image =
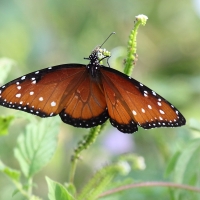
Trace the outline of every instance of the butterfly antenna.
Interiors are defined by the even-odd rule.
[[[112,36],[110,35],[116,34],[116,32],[114,32],[110,33],[110,34],[105,40],[99,47],[100,48],[104,45],[107,40]]]

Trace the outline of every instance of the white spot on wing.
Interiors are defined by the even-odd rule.
[[[152,93],[155,97],[156,95],[156,94],[153,90]]]
[[[137,115],[137,112],[134,110],[131,112],[135,115]]]
[[[145,109],[141,108],[143,109],[141,109],[143,113],[145,113]]]
[[[53,116],[54,113],[53,112],[49,115],[52,116]]]
[[[33,95],[35,93],[32,91],[28,94]]]
[[[151,109],[152,109],[151,105],[148,105],[148,108]]]
[[[17,96],[15,97],[20,98],[21,96],[21,94],[19,93],[15,95]]]
[[[157,102],[158,106],[162,106],[161,102]]]
[[[56,102],[52,101],[54,102],[51,102],[51,106],[53,107],[56,106]]]
[[[159,110],[159,111],[161,114],[165,114],[165,113],[163,110]]]
[[[42,96],[41,98],[40,96],[39,101],[43,101],[44,100]]]
[[[22,78],[21,76],[21,80],[25,80],[26,76],[23,76]]]
[[[36,80],[35,80],[31,82],[33,83],[31,84],[36,84]]]
[[[21,86],[17,86],[17,89],[20,90],[21,88]]]

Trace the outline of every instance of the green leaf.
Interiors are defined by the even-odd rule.
[[[19,182],[20,176],[20,172],[14,169],[12,169],[8,167],[0,160],[0,171],[2,172],[9,178],[13,181],[15,181]]]
[[[75,196],[77,191],[76,192],[76,188],[73,183],[64,183],[64,187],[66,188],[68,192],[74,196]]]
[[[2,83],[3,83],[7,77],[13,65],[15,65],[15,63],[12,59],[6,58],[1,58],[0,61],[0,73],[1,71],[0,76],[0,86],[1,84]]]
[[[0,135],[7,135],[8,133],[8,129],[10,125],[10,124],[14,118],[13,116],[8,116],[4,117],[0,116]]]
[[[50,178],[46,177],[46,179],[48,186],[49,193],[48,194],[49,200],[74,200],[74,198],[67,190],[64,186],[59,183],[56,182],[51,180]]]
[[[197,184],[199,179],[200,179],[199,174],[200,158],[199,160],[200,154],[200,139],[195,139],[188,144],[180,154],[177,160],[174,171],[173,176],[175,182],[182,184],[195,185]],[[188,199],[186,195],[188,194],[185,191],[181,190],[175,190],[174,193],[175,197],[173,198],[178,199],[182,199],[182,197],[186,197],[183,199]],[[190,198],[193,199],[195,198]]]
[[[39,122],[37,120],[33,120],[30,124],[27,125],[24,133],[19,136],[18,141],[18,147],[14,150],[15,156],[19,162],[21,167],[22,171],[26,177],[31,177],[40,170],[49,162],[53,155],[56,149],[57,141],[57,137],[59,130],[59,125],[60,121],[59,119],[54,117],[55,118],[43,119]]]
[[[175,168],[177,161],[181,153],[179,152],[181,151],[177,151],[172,157],[168,164],[165,172],[165,176],[167,176],[173,172]]]
[[[195,179],[192,178],[195,176],[199,176],[198,173],[199,175],[200,157],[200,139],[196,139],[189,143],[189,144],[183,151],[180,155],[177,161],[175,168],[174,174],[174,178],[175,182],[180,183],[186,183],[184,184],[192,183],[190,182]]]

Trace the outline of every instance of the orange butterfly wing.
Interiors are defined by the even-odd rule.
[[[78,127],[84,127],[86,128],[96,126],[102,124],[108,119],[108,115],[106,103],[103,90],[102,85],[100,81],[95,79],[92,79],[88,71],[85,71],[83,76],[79,81],[74,88],[73,92],[69,92],[67,96],[66,97],[66,103],[64,106],[65,108],[60,114],[61,119],[66,123]]]
[[[106,103],[101,83],[90,79],[90,75],[85,65],[77,64],[65,64],[40,70],[23,76],[8,83],[0,88],[0,105],[11,108],[20,110],[43,117],[50,117],[59,114],[62,120],[66,123],[80,127],[92,127],[104,123],[108,117],[108,114],[106,108]]]
[[[127,76],[120,72],[113,69],[101,66],[101,69],[103,86],[106,100],[108,108],[108,112],[110,117],[111,124],[117,128],[122,132],[131,133],[137,131],[137,125],[138,125],[146,129],[160,127],[170,127],[181,126],[185,124],[185,119],[181,113],[171,104],[162,97],[147,87],[132,78]]]

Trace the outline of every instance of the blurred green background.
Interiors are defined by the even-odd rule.
[[[200,6],[199,0],[187,1],[189,0],[176,1],[170,0],[166,1],[150,0],[152,1],[130,0],[119,1],[113,0],[87,0],[83,1],[79,0],[71,1],[54,0],[32,1],[12,0],[14,1],[0,0],[0,58],[8,58],[13,60],[14,64],[8,77],[0,85],[29,72],[55,65],[66,63],[88,63],[83,58],[88,56],[95,47],[103,42],[108,35],[115,30],[116,34],[109,39],[104,46],[113,54],[109,65],[119,70],[123,71],[123,62],[126,57],[126,48],[129,34],[134,25],[135,15],[144,14],[149,18],[145,27],[140,27],[137,42],[137,47],[138,60],[132,76],[157,92],[177,107],[187,119],[188,125],[192,118],[200,120],[199,108],[200,90]],[[76,187],[81,188],[97,169],[110,162],[117,155],[128,152],[133,152],[145,158],[146,170],[139,172],[134,172],[129,175],[136,180],[146,181],[159,180],[170,180],[170,177],[165,178],[163,174],[169,160],[177,150],[183,148],[187,141],[200,135],[196,132],[191,132],[187,126],[174,129],[154,129],[146,131],[142,129],[132,135],[122,134],[109,125],[98,138],[97,142],[88,150],[83,152],[82,159],[79,163],[75,179]],[[34,193],[45,198],[47,191],[47,185],[44,177],[47,176],[56,181],[63,183],[68,180],[70,157],[77,143],[88,130],[75,128],[65,124],[62,124],[56,153],[50,163],[35,177],[36,186]],[[16,144],[16,138],[23,130],[26,122],[16,119],[12,124],[9,135],[0,138],[0,158],[9,166],[17,169],[19,166],[13,155],[13,149]],[[169,199],[166,189],[156,188],[151,188],[143,190],[137,189],[121,194],[128,199],[160,199]],[[15,188],[4,175],[0,173],[0,199],[11,199],[10,195]],[[0,114],[12,114],[18,111],[0,107]],[[21,198],[16,195],[12,199],[17,200]],[[1,68],[0,74],[5,69]]]

